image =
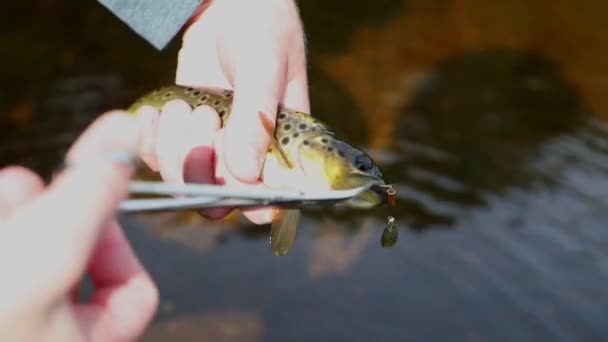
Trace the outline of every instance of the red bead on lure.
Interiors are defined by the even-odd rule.
[[[390,207],[394,207],[396,204],[396,191],[393,187],[393,185],[389,184],[390,185],[385,185],[386,189],[387,201],[387,205]]]

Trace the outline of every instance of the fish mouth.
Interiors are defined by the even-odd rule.
[[[385,183],[383,178],[379,176],[372,175],[363,173],[354,172],[349,174],[349,177],[353,180],[354,180],[361,185],[376,184],[383,184]]]
[[[374,207],[387,202],[388,200],[387,185],[382,178],[370,175],[353,174],[354,177],[360,178],[362,184],[371,185],[368,189],[363,191],[349,200],[349,205],[352,207],[365,209]]]
[[[387,189],[388,185],[383,182],[380,184],[375,184],[370,187],[368,191],[372,192],[377,196],[381,198],[386,199],[386,198],[388,195]]]

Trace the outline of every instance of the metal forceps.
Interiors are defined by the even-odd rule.
[[[305,192],[282,190],[261,189],[257,187],[253,189],[241,188],[232,188],[227,186],[192,184],[175,185],[162,182],[146,181],[131,181],[129,185],[129,193],[134,194],[161,195],[178,197],[134,199],[128,199],[121,202],[119,210],[124,213],[129,213],[172,210],[201,209],[217,207],[241,207],[262,206],[301,207],[334,204],[347,200],[370,188],[372,184],[346,190],[336,190],[320,192]]]
[[[346,201],[373,186],[372,184],[346,190],[336,190],[320,192],[304,192],[289,190],[278,190],[241,187],[237,188],[226,186],[188,183],[184,184],[172,184],[156,181],[130,181],[128,188],[130,194],[164,195],[170,197],[158,198],[133,198],[122,201],[119,206],[119,211],[123,213],[130,213],[173,210],[202,209],[218,207],[244,207],[261,206],[302,207],[334,204]],[[137,158],[129,154],[121,153],[115,153],[109,156],[110,160],[119,164],[132,166],[138,162]],[[56,170],[59,172],[72,164],[65,162]]]

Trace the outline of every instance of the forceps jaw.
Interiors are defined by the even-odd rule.
[[[161,182],[132,181],[129,185],[130,194],[140,194],[178,196],[187,196],[189,197],[166,198],[129,199],[124,201],[119,205],[119,210],[124,213],[148,212],[157,211],[199,209],[218,207],[280,206],[286,208],[319,206],[344,202],[372,186],[371,184],[357,188],[345,190],[336,190],[319,193],[307,193],[294,191],[262,189],[232,188],[226,186],[193,184],[174,185]]]

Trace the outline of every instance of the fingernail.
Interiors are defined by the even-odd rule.
[[[264,209],[264,210],[260,212],[260,218],[265,222],[272,222],[277,214],[278,210],[279,209],[273,208],[267,208],[269,209]]]
[[[250,209],[246,211],[248,219],[255,224],[267,224],[273,221],[277,211],[277,209],[272,207],[259,207],[261,208]]]

